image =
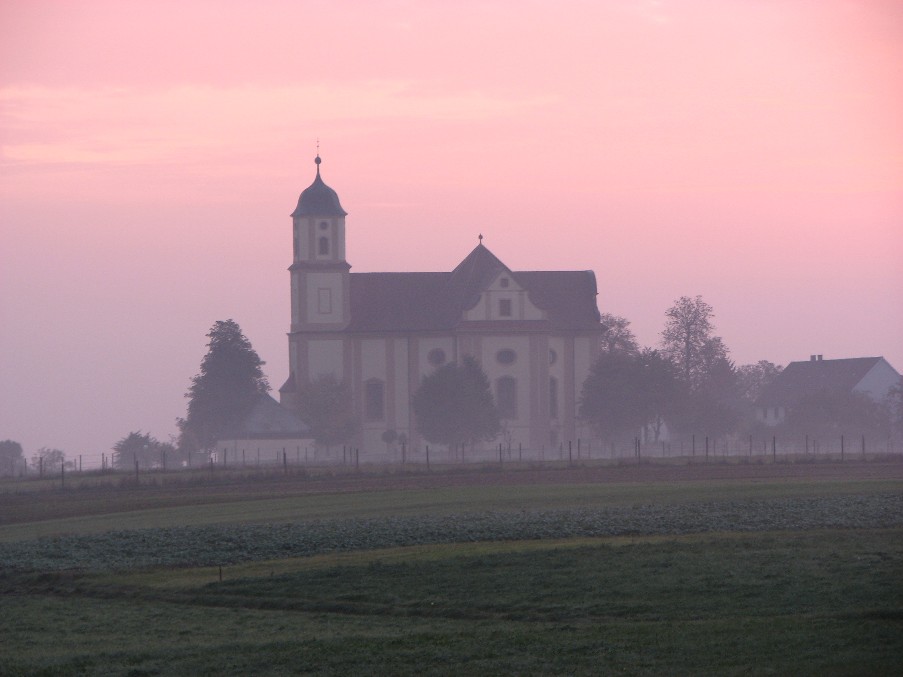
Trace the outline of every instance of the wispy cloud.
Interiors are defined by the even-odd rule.
[[[180,86],[156,89],[134,88],[73,88],[11,87],[0,90],[0,124],[7,132],[0,151],[6,164],[61,163],[142,163],[176,158],[183,162],[194,153],[222,149],[225,140],[231,145],[258,144],[277,139],[302,124],[414,119],[443,121],[474,121],[512,116],[551,103],[547,97],[507,97],[475,90],[442,93],[414,81],[369,81],[364,83],[333,85],[263,86],[251,85],[220,88],[205,86]]]

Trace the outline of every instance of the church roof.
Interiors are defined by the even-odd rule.
[[[296,209],[291,215],[292,217],[305,216],[344,216],[348,213],[342,208],[336,191],[325,184],[320,175],[319,166],[321,162],[319,155],[314,159],[317,166],[316,176],[312,184],[301,193]]]
[[[357,332],[416,331],[448,331],[459,325],[464,311],[476,305],[481,293],[499,273],[507,272],[518,285],[526,290],[531,301],[547,314],[549,328],[565,330],[597,329],[600,319],[596,303],[596,281],[592,271],[512,271],[484,246],[480,244],[451,272],[377,273],[351,273],[351,320],[348,330]]]
[[[763,391],[757,399],[758,406],[784,406],[793,405],[806,397],[825,392],[844,394],[850,393],[883,357],[864,357],[828,360],[815,360],[791,362]]]

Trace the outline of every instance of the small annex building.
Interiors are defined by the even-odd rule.
[[[784,421],[789,411],[799,402],[808,397],[824,392],[839,394],[862,393],[877,401],[883,400],[891,389],[901,383],[901,375],[882,357],[870,357],[824,360],[821,355],[812,355],[808,361],[791,362],[763,391],[756,401],[756,419],[769,426],[776,426]]]
[[[310,437],[310,429],[296,414],[283,407],[270,394],[260,394],[255,404],[243,421],[237,426],[234,437],[218,440],[214,449],[214,462],[222,464],[269,464],[287,462],[296,463],[304,458],[304,453],[312,451],[314,442]]]
[[[503,443],[536,451],[590,435],[578,426],[577,404],[582,385],[599,351],[602,328],[596,301],[596,281],[593,271],[513,271],[482,243],[482,234],[476,247],[448,272],[392,272],[352,273],[346,254],[346,215],[336,192],[322,181],[318,155],[314,181],[300,196],[292,217],[291,318],[288,340],[290,372],[279,393],[282,406],[297,412],[299,384],[329,374],[349,384],[360,434],[351,443],[360,449],[362,458],[375,459],[388,452],[381,436],[389,430],[405,437],[411,450],[421,449],[425,442],[418,437],[411,402],[422,378],[449,361],[460,361],[465,354],[477,358],[488,376],[503,420],[503,434],[487,448]]]

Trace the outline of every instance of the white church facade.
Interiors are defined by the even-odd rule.
[[[602,328],[596,302],[596,283],[593,271],[512,271],[480,242],[451,272],[352,273],[346,257],[346,215],[336,192],[322,181],[318,156],[316,178],[302,193],[292,214],[293,256],[291,268],[291,321],[289,335],[289,376],[280,390],[280,403],[291,410],[297,409],[299,385],[328,373],[349,384],[359,431],[350,444],[360,449],[361,459],[377,459],[388,452],[381,436],[388,430],[408,439],[408,449],[415,453],[428,443],[418,435],[411,402],[422,378],[447,362],[471,355],[477,359],[489,378],[503,425],[503,433],[485,448],[497,448],[499,443],[526,450],[533,457],[589,434],[576,420],[580,389],[599,351]]]

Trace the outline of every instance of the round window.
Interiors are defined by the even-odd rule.
[[[557,361],[557,353],[554,349],[550,349],[549,352],[549,364],[552,365]]]
[[[437,367],[445,363],[447,359],[446,354],[444,350],[440,348],[435,348],[430,350],[427,356],[428,362],[433,366]]]
[[[497,352],[496,357],[497,361],[501,364],[506,364],[504,365],[512,364],[517,360],[517,356],[514,350],[510,349],[502,349]]]
[[[328,222],[327,222],[323,221],[325,222],[320,222],[319,225],[320,230],[327,230],[329,226]]]

